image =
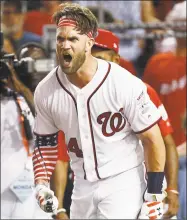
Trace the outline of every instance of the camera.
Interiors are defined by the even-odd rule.
[[[19,76],[23,76],[31,74],[35,72],[40,73],[44,73],[49,72],[55,67],[55,63],[54,60],[50,59],[41,59],[35,60],[30,57],[26,57],[19,60],[15,59],[14,58],[13,65],[15,70]]]
[[[12,97],[17,105],[20,112],[21,117],[23,118],[23,124],[25,132],[25,135],[28,141],[32,140],[33,139],[32,130],[30,124],[30,123],[25,112],[20,104],[18,100],[19,95],[18,92],[14,91],[13,89],[9,88],[5,80],[6,80],[11,73],[7,64],[13,64],[14,69],[19,68],[29,70],[30,65],[30,61],[22,62],[24,61],[17,61],[14,54],[5,54],[3,50],[3,34],[4,33],[0,32],[0,93],[1,97]],[[13,111],[15,110],[13,109],[12,109]]]
[[[3,50],[3,32],[0,32],[0,80],[7,79],[10,74],[7,64],[8,63],[12,64],[13,67],[18,75],[19,76],[26,76],[31,74],[35,72],[40,73],[46,73],[51,71],[55,66],[56,65],[54,59],[41,59],[35,60],[30,57],[23,58],[19,60],[18,60],[14,54],[6,54]]]
[[[23,60],[18,61],[15,57],[15,54],[5,54],[7,53],[3,51],[3,43],[4,41],[3,32],[0,32],[0,79],[1,81],[7,79],[10,74],[10,71],[7,64],[10,63],[8,64],[12,65],[18,74],[22,72],[23,70],[24,74],[30,73],[32,71],[32,67],[30,66],[33,66],[33,60],[30,59],[22,61]]]

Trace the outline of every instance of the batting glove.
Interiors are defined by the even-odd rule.
[[[36,198],[40,207],[43,211],[48,212],[46,213],[56,212],[56,211],[58,207],[58,201],[56,197],[55,195],[54,197],[54,192],[47,187],[46,185],[38,184],[35,189],[36,189]]]
[[[139,217],[139,219],[161,219],[163,217],[164,209],[163,201],[164,199],[167,195],[167,194],[165,191],[161,194],[155,194],[145,193],[144,200],[145,198],[145,202],[143,203]]]

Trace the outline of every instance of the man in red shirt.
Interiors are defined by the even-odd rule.
[[[158,93],[167,111],[171,121],[174,131],[173,135],[176,145],[179,146],[186,141],[186,137],[183,129],[181,125],[181,118],[185,110],[186,106],[186,57],[177,55],[172,53],[166,53],[164,54],[160,54],[153,56],[146,66],[143,77],[143,81],[149,83]]]
[[[41,9],[37,10],[33,10],[26,13],[25,17],[24,26],[24,30],[27,31],[37,34],[41,36],[43,35],[43,26],[49,24],[54,24],[52,23],[52,19],[51,17],[56,10],[59,5],[62,1],[42,1],[42,3],[43,7]]]
[[[107,38],[108,36],[105,38],[102,36],[104,32],[103,33],[101,29],[99,31],[99,35],[97,36],[97,40],[95,43],[95,44],[92,49],[93,54],[95,57],[94,53],[97,53],[97,58],[99,58],[117,63],[122,67],[129,71],[130,72],[134,75],[137,75],[135,68],[131,62],[125,59],[119,55],[119,38],[111,32],[107,33],[108,35],[109,33],[109,38]]]
[[[158,54],[152,57],[149,61],[144,71],[143,80],[148,83],[156,90],[160,97],[168,113],[174,131],[173,134],[174,140],[177,146],[177,148],[180,158],[179,181],[180,203],[180,208],[178,218],[181,219],[186,218],[186,167],[186,135],[181,122],[183,116],[186,109],[186,37],[182,38],[177,38],[177,46],[175,54],[173,53],[168,53]],[[184,1],[175,5],[172,10],[167,16],[166,21],[169,22],[186,21],[186,1]],[[177,32],[184,31],[180,27],[174,30]]]
[[[167,211],[166,216],[170,217],[177,214],[179,204],[178,199],[177,185],[178,165],[178,157],[175,145],[172,136],[173,129],[172,128],[166,111],[156,92],[150,85],[146,84],[147,88],[147,92],[149,95],[152,101],[160,111],[162,118],[158,123],[166,148],[166,160],[165,173],[167,181],[167,191],[168,195],[166,201],[169,206],[168,213]],[[95,40],[95,44],[92,50],[92,55],[99,58],[118,63],[120,66],[118,53],[119,47],[119,38],[111,32],[99,28],[97,37]],[[116,57],[112,56],[115,54]],[[123,65],[122,67],[126,69]]]
[[[119,65],[127,70],[134,75],[137,76],[137,73],[135,68],[132,62],[129,61],[121,57],[120,58]]]
[[[172,127],[173,125],[174,131],[173,135],[176,145],[178,146],[186,142],[186,137],[183,129],[181,125],[181,118],[186,108],[186,38],[177,38],[177,46],[176,53],[164,53],[158,54],[152,57],[149,61],[144,71],[143,80],[151,85],[158,93],[167,111],[171,121]],[[176,4],[174,8],[168,16],[168,19],[165,19],[169,22],[176,21],[184,21],[186,18],[186,0],[182,3]],[[181,18],[177,20],[177,16],[180,16]]]

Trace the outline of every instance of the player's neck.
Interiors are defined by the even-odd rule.
[[[97,60],[90,55],[86,60],[82,66],[77,72],[76,74],[70,75],[67,76],[68,80],[73,84],[79,88],[83,88],[85,86],[91,81],[97,70],[98,66]]]

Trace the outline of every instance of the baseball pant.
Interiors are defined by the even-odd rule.
[[[127,171],[111,177],[101,180],[94,182],[88,182],[87,180],[79,179],[75,179],[73,192],[72,197],[72,202],[70,210],[70,218],[73,219],[136,219],[140,211],[141,207],[143,203],[143,195],[145,191],[146,187],[145,174],[145,168],[143,164],[142,164],[137,167]]]

